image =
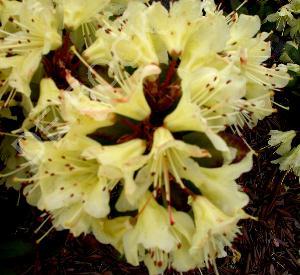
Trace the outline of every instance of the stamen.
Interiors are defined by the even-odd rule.
[[[184,186],[183,188],[185,188],[185,187],[177,171],[176,167],[171,156],[171,152],[169,151],[167,152],[168,160],[168,161],[171,166],[172,174],[175,178],[177,183],[181,186]],[[178,153],[175,151],[177,150],[173,150],[172,149],[172,153],[174,151],[174,154],[175,152]],[[177,154],[177,157],[180,159],[180,156]],[[179,161],[181,161],[182,165],[183,164],[182,160]],[[184,165],[181,166],[184,167]]]
[[[272,103],[277,106],[283,109],[288,111],[289,109],[290,111],[290,107],[288,106],[284,106],[272,100],[271,101]]]
[[[233,11],[226,16],[227,23],[228,21],[229,23],[232,19],[232,16],[240,9],[248,2],[248,0],[244,0],[244,2],[243,2]]]
[[[149,197],[139,212],[136,216],[137,219],[138,217],[138,216],[142,214],[142,213],[146,208],[146,207],[150,202],[153,197],[151,196],[149,196]]]
[[[211,262],[213,266],[214,271],[216,275],[219,275],[218,269],[216,263],[215,259],[214,261],[213,259]]]
[[[56,226],[52,226],[45,234],[36,241],[36,244],[39,244],[55,227]]]
[[[19,21],[14,18],[11,18],[11,21],[20,27],[27,30],[30,30],[30,28],[24,24],[19,22]]]
[[[8,107],[10,102],[11,102],[11,101],[15,96],[17,92],[16,93],[16,89],[12,89],[14,90],[11,90],[7,99],[4,104],[4,107]]]
[[[48,221],[50,220],[51,216],[52,215],[48,215],[48,216],[41,224],[35,231],[34,229],[34,232],[36,235],[47,222]]]
[[[165,156],[161,159],[163,159],[163,167],[164,181],[166,196],[166,200],[168,205],[168,209],[170,225],[174,225],[174,220],[172,212],[171,203],[170,186],[169,174],[167,161],[166,160],[167,156]]]
[[[0,174],[0,178],[7,177],[17,173],[21,171],[31,165],[29,164],[31,163],[25,163],[21,165],[21,167],[14,170],[10,172],[4,174]]]
[[[18,138],[21,136],[19,135],[10,133],[2,132],[0,130],[0,137],[2,135],[14,137]]]
[[[95,71],[82,57],[77,51],[75,47],[76,46],[72,46],[70,49],[78,58],[90,71],[96,78],[99,83],[106,86],[110,86],[110,84]]]

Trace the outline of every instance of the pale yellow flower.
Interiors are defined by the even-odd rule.
[[[188,257],[186,247],[181,245],[189,244],[194,230],[194,225],[192,220],[186,213],[174,211],[174,224],[170,226],[167,210],[158,204],[153,198],[151,194],[147,194],[143,199],[139,205],[139,213],[136,218],[135,225],[125,233],[123,240],[124,250],[127,261],[134,265],[138,265],[141,260],[143,260],[149,270],[149,274],[159,274],[163,272],[167,266],[175,266],[180,271],[186,271],[196,266],[195,262]],[[182,259],[187,259],[186,262]]]
[[[18,10],[20,14],[17,14],[13,17],[9,18],[14,25],[19,27],[19,31],[12,33],[7,32],[3,30],[1,32],[8,34],[1,43],[0,50],[9,51],[10,53],[14,53],[22,55],[33,50],[40,50],[42,54],[46,54],[51,50],[57,49],[61,44],[61,38],[59,31],[60,18],[55,9],[52,2],[47,0],[27,0],[22,2],[22,3]]]
[[[249,201],[248,195],[242,191],[239,185],[235,181],[241,174],[249,171],[252,167],[252,153],[248,153],[248,154],[243,160],[238,163],[232,164],[225,164],[218,168],[208,168],[200,167],[193,173],[189,173],[192,181],[199,189],[203,195],[207,198],[226,214],[230,216],[234,215],[242,208],[246,206]]]
[[[82,234],[88,234],[92,232],[93,225],[97,220],[85,212],[81,203],[75,203],[68,207],[56,210],[51,211],[50,214],[52,219],[53,227],[57,230],[64,230],[68,229],[76,238]]]
[[[283,171],[293,171],[294,174],[298,176],[300,176],[300,145],[297,146],[290,151],[282,155],[280,158],[273,161],[271,162],[275,164],[280,164],[279,169]]]
[[[111,219],[104,219],[96,220],[92,223],[92,227],[93,233],[98,241],[105,244],[110,244],[114,246],[120,253],[124,253],[123,242],[123,237],[125,233],[133,227],[130,221],[131,221],[131,217],[127,216],[122,216],[124,217],[119,217]]]
[[[197,172],[198,165],[192,158],[198,158],[211,156],[207,151],[196,146],[185,143],[182,141],[176,140],[168,130],[160,126],[154,133],[152,148],[148,155],[132,160],[133,164],[135,162],[141,169],[138,173],[135,180],[137,188],[140,191],[135,194],[127,194],[127,201],[134,206],[138,198],[143,195],[139,192],[144,192],[151,186],[153,187],[153,192],[156,196],[157,192],[164,190],[166,194],[167,203],[171,203],[171,193],[172,185],[170,175],[175,178],[175,181],[179,184],[182,189],[186,189],[182,179],[192,180],[192,174]]]
[[[39,50],[29,52],[27,55],[20,55],[9,57],[0,57],[0,69],[10,69],[9,75],[7,79],[7,84],[14,90],[21,93],[26,97],[29,98],[31,93],[30,82],[32,78],[40,63],[41,54]]]
[[[232,216],[228,216],[223,212],[204,196],[197,196],[196,198],[192,198],[190,202],[192,206],[194,215],[196,230],[192,240],[192,244],[190,250],[190,252],[197,261],[202,266],[211,264],[215,265],[215,258],[220,257],[225,257],[227,254],[224,249],[227,245],[230,247],[233,240],[240,232],[237,222],[241,219],[250,217],[241,209]]]
[[[148,11],[149,15],[148,16],[153,19],[150,22],[150,27],[151,25],[153,35],[158,35],[163,42],[167,50],[171,55],[178,56],[183,52],[189,39],[192,34],[196,32],[199,27],[200,23],[200,19],[202,16],[201,5],[200,1],[194,0],[183,0],[176,2],[172,3],[169,11],[162,6],[161,3],[157,2],[150,6]]]
[[[201,18],[199,26],[196,32],[191,36],[186,48],[182,53],[181,61],[179,69],[179,73],[182,78],[187,74],[202,66],[212,66],[210,67],[218,66],[217,53],[221,52],[226,49],[226,44],[229,38],[229,28],[225,17],[221,14],[209,14],[206,16]]]
[[[23,190],[29,202],[35,205],[41,210],[55,211],[62,212],[60,219],[65,216],[72,215],[72,208],[77,213],[81,212],[83,216],[88,215],[95,218],[105,217],[110,212],[109,201],[109,189],[113,187],[116,183],[98,174],[99,164],[94,160],[88,160],[81,156],[84,149],[98,144],[94,141],[85,137],[77,137],[75,140],[73,136],[66,136],[62,139],[58,141],[41,142],[32,136],[28,135],[25,139],[20,142],[23,156],[28,160],[32,167],[33,176],[28,179],[16,179],[19,181],[26,181],[29,185]],[[64,207],[69,214],[64,213]]]
[[[26,129],[30,129],[34,125],[39,126],[37,127],[43,128],[38,124],[45,120],[45,116],[47,116],[50,112],[54,112],[51,117],[49,124],[52,122],[53,124],[53,119],[56,117],[58,110],[57,106],[61,104],[60,100],[61,94],[59,90],[56,86],[53,80],[49,78],[43,78],[40,83],[40,93],[38,101],[35,107],[32,109],[23,123],[22,128]],[[45,129],[46,127],[49,125],[45,125]]]
[[[110,0],[84,0],[86,1],[78,0],[55,0],[62,5],[64,18],[63,20],[66,27],[75,30],[84,23],[90,22],[93,18],[95,16],[105,8],[109,4]]]
[[[86,88],[77,81],[73,84],[73,88],[72,92],[64,91],[61,95],[61,100],[60,113],[63,119],[66,123],[66,132],[70,132],[76,136],[79,135],[86,135],[91,133],[95,131],[96,129],[112,125],[114,124],[114,110],[111,105],[95,100],[89,96],[89,91],[85,89]]]
[[[114,89],[115,93],[114,97],[112,98],[112,102],[115,106],[115,113],[137,120],[143,120],[150,116],[151,110],[148,104],[144,95],[144,80],[147,78],[152,77],[156,78],[159,73],[161,72],[160,68],[154,65],[147,65],[149,66],[142,67],[136,70],[132,76],[128,76],[125,71],[123,71],[119,68],[113,72],[115,78],[121,89],[116,88]]]
[[[292,27],[289,31],[291,35],[291,36],[295,36],[299,30],[300,29],[295,28],[295,26],[299,20],[294,17],[293,13],[297,14],[300,13],[300,4],[299,0],[290,0],[288,4],[284,5],[275,13],[268,15],[266,19],[264,20],[271,22],[276,22],[276,26],[277,30],[284,32],[287,28]]]
[[[183,78],[181,85],[183,94],[177,108],[165,118],[165,124],[170,130],[175,132],[180,131],[187,131],[191,130],[203,132],[207,135],[218,150],[228,151],[226,144],[215,134],[225,129],[225,125],[230,125],[235,123],[236,117],[239,113],[237,101],[241,101],[240,98],[244,97],[246,92],[246,83],[245,79],[237,74],[233,73],[231,67],[227,67],[220,71],[214,68],[208,67],[201,67]]]
[[[150,20],[147,16],[146,7],[142,2],[134,1],[128,3],[127,9],[121,17],[112,22],[105,21],[106,25],[104,31],[100,31],[98,34],[98,38],[93,45],[84,52],[84,55],[90,63],[103,63],[103,58],[101,52],[104,43],[108,42],[102,42],[108,34],[112,39],[110,42],[110,47],[112,55],[113,55],[125,65],[133,66],[136,67],[140,65],[155,64],[159,65],[159,61],[150,31],[150,26],[149,24]]]
[[[59,28],[61,19],[54,7],[52,2],[47,0],[27,0],[17,4],[13,1],[9,4],[5,2],[6,11],[10,14],[9,21],[10,26],[1,28],[0,32],[3,36],[0,44],[1,68],[11,68],[11,73],[8,80],[10,86],[26,96],[28,101],[31,93],[29,84],[35,72],[40,64],[42,56],[48,54],[50,50],[55,50],[61,45],[62,41]],[[11,13],[10,12],[15,5],[16,9]]]
[[[139,139],[134,139],[127,142],[120,144],[108,146],[103,146],[97,145],[86,149],[82,154],[88,159],[95,159],[102,165],[99,169],[99,175],[109,178],[118,182],[119,180],[124,179],[124,190],[126,197],[135,196],[139,193],[140,186],[137,186],[137,183],[133,180],[133,176],[136,170],[140,168],[140,163],[135,164],[134,162],[141,157],[147,147],[144,141]]]
[[[296,132],[293,130],[288,131],[284,132],[276,130],[271,130],[269,134],[271,136],[268,142],[269,145],[272,146],[279,146],[276,151],[276,153],[282,156],[283,155],[291,150],[291,145],[292,141],[296,135]]]
[[[231,60],[241,71],[247,78],[249,82],[260,84],[271,89],[280,88],[286,86],[290,79],[287,73],[286,66],[281,65],[270,68],[266,68],[262,63],[271,57],[271,47],[269,42],[264,42],[270,34],[262,33],[255,36],[259,30],[260,26],[260,20],[258,16],[254,16],[240,15],[236,21],[232,23],[230,30],[230,39],[228,42],[225,58]]]

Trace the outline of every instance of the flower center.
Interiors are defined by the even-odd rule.
[[[165,74],[163,81],[161,77],[154,81],[147,81],[144,85],[144,93],[147,101],[151,109],[150,121],[155,124],[158,124],[158,126],[162,126],[165,116],[171,112],[176,106],[181,96],[180,80],[178,78],[176,73],[177,71],[177,61],[173,59],[170,63],[167,70],[163,71],[162,76]]]
[[[70,50],[70,49],[73,44],[70,38],[69,33],[65,32],[63,38],[63,42],[62,46],[58,49],[49,53],[48,55],[44,56],[43,61],[44,68],[47,76],[52,78],[55,82],[58,88],[67,90],[70,86],[66,80],[66,71],[68,70],[72,72],[72,75],[76,77],[76,79],[80,79],[78,74],[78,70],[80,62],[74,55]]]
[[[143,139],[147,141],[147,147],[149,151],[152,145],[153,139],[153,134],[157,128],[163,126],[164,118],[173,111],[176,107],[180,99],[181,95],[180,79],[177,76],[177,70],[178,64],[177,60],[172,60],[166,68],[162,68],[162,72],[159,78],[153,81],[147,80],[144,84],[144,94],[148,104],[151,110],[150,116],[136,124],[124,119],[123,122],[132,130],[131,134],[122,136],[118,141],[118,143],[122,143],[130,140],[135,138],[139,138]]]

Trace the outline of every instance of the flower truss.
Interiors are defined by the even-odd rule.
[[[7,145],[12,140],[11,136],[5,138],[1,149],[7,160],[2,176],[6,178],[7,185],[22,190],[29,204],[47,212],[56,230],[67,229],[76,236],[91,233],[101,242],[113,245],[133,266],[144,262],[151,274],[159,274],[169,267],[181,272],[214,264],[217,257],[224,257],[239,232],[238,220],[250,217],[242,210],[249,200],[234,180],[252,168],[252,151],[240,159],[236,158],[237,149],[230,146],[220,133],[228,128],[240,135],[244,126],[251,128],[260,120],[272,113],[273,92],[287,85],[289,78],[285,65],[265,65],[271,54],[271,48],[267,33],[258,33],[261,24],[258,16],[238,15],[234,12],[225,16],[212,1],[182,0],[172,3],[169,11],[158,2],[148,4],[143,1],[122,1],[36,0],[8,1],[2,0],[0,6],[1,25],[0,31],[1,115],[13,119],[13,108],[22,108],[25,118],[21,126],[10,135],[21,135],[14,144],[19,154],[14,153]],[[221,161],[213,162],[216,157]]]

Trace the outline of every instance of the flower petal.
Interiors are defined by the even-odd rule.
[[[280,145],[276,151],[276,153],[282,156],[283,155],[291,150],[291,145],[292,141],[296,135],[296,132],[293,130],[288,131],[284,132],[276,130],[271,130],[269,134],[271,137],[268,143],[271,146],[276,146]]]

